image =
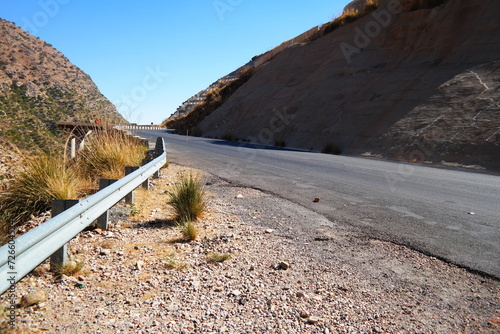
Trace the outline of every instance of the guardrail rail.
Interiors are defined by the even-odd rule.
[[[44,261],[66,245],[69,241],[104,214],[116,204],[155,174],[164,166],[167,160],[167,155],[163,138],[159,137],[156,143],[154,159],[130,174],[106,187],[93,195],[81,200],[70,208],[39,226],[31,230],[19,237],[10,241],[0,248],[0,295],[6,291]]]

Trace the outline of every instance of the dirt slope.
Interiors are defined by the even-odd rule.
[[[500,71],[500,22],[498,15],[500,5],[498,1],[475,1],[451,0],[436,8],[411,11],[402,11],[397,0],[387,0],[373,13],[316,40],[287,48],[268,63],[258,68],[254,76],[220,107],[198,124],[197,129],[206,137],[229,137],[267,144],[277,144],[315,150],[338,147],[344,153],[373,155],[410,161],[444,162],[465,165],[474,165],[500,171]]]

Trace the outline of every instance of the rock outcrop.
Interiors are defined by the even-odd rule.
[[[500,167],[500,23],[497,16],[500,11],[500,2],[491,0],[478,2],[451,0],[432,8],[431,3],[440,3],[444,1],[415,1],[422,9],[407,1],[386,0],[372,13],[314,40],[286,48],[265,65],[258,67],[252,78],[232,95],[226,102],[197,125],[197,130],[207,137],[226,137],[272,145],[276,144],[321,151],[331,149],[349,154],[371,155],[401,160],[478,166],[499,171]]]

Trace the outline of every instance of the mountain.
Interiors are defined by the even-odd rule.
[[[384,0],[380,2],[356,0],[349,4],[341,17],[321,27],[313,28],[307,38],[293,40],[255,68],[252,77],[216,108],[196,123],[188,123],[190,132],[208,137],[225,138],[328,152],[381,157],[397,160],[482,168],[500,172],[500,47],[500,21],[497,15],[500,11],[500,2],[492,0],[478,1],[452,0]],[[178,132],[189,130],[179,127]]]
[[[46,150],[58,141],[56,123],[60,121],[87,122],[92,122],[97,119],[102,119],[114,123],[125,122],[114,106],[104,97],[88,75],[74,65],[61,53],[47,43],[33,36],[6,20],[0,19],[0,141],[11,143],[23,150],[41,149]]]

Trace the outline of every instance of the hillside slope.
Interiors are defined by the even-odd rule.
[[[125,122],[113,105],[102,95],[90,77],[73,64],[61,53],[55,49],[49,44],[33,36],[10,22],[0,19],[0,138],[16,145],[22,149],[32,150],[38,148],[45,149],[57,141],[55,123],[60,121],[90,122],[96,119],[104,119],[114,123]]]
[[[258,68],[252,78],[232,95],[226,102],[197,125],[197,131],[208,137],[229,137],[266,144],[277,144],[313,150],[341,151],[348,154],[371,155],[401,160],[480,166],[500,172],[500,21],[497,14],[500,10],[500,2],[491,0],[481,1],[450,0],[432,9],[402,10],[394,0],[382,1],[376,11],[313,41],[288,47],[266,64]]]

